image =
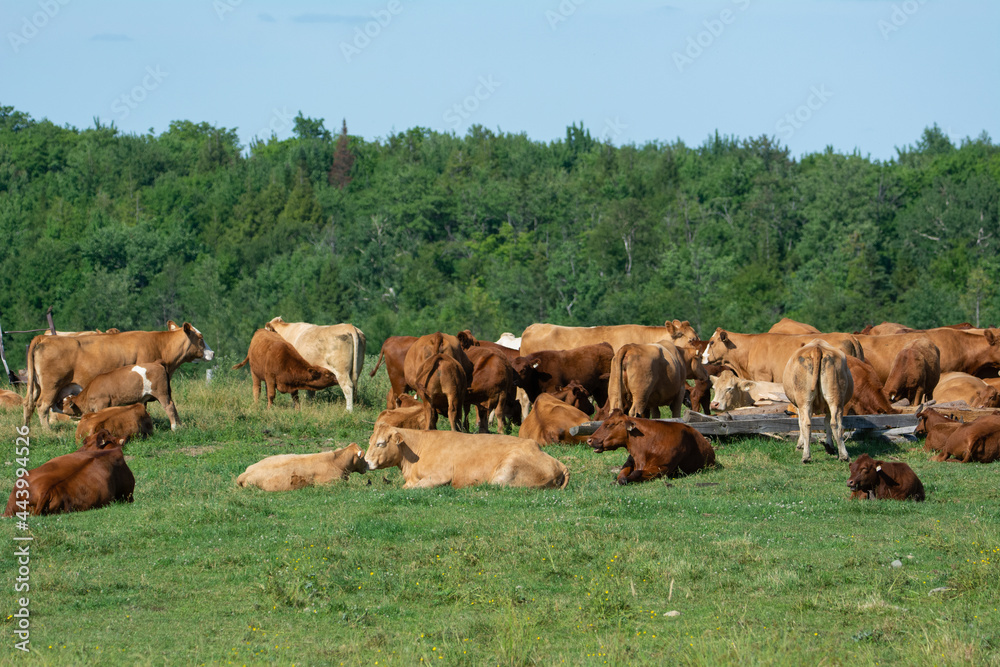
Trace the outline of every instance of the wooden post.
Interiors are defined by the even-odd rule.
[[[3,335],[2,324],[0,324],[0,360],[2,360],[5,371],[5,376],[10,384],[14,385],[11,377],[10,370],[8,366],[5,354],[3,343]]]
[[[51,335],[55,336],[56,332],[53,321],[52,313],[53,307],[50,305],[47,311],[46,316],[49,328]]]

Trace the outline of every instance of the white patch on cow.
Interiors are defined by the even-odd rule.
[[[706,349],[702,356],[702,364],[709,364],[709,352],[707,347]]]
[[[133,367],[132,371],[135,372],[141,376],[143,383],[143,392],[142,397],[148,396],[152,396],[152,385],[150,380],[148,379],[146,369],[143,367],[138,365]]]

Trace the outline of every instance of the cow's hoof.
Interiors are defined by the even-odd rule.
[[[808,464],[812,462],[811,459],[812,458],[803,458],[802,461],[803,464]]]
[[[850,457],[848,456],[842,456],[838,457],[840,461],[847,462],[849,463],[850,461]]]
[[[797,444],[795,449],[797,450],[801,450],[805,447],[800,443],[798,444]]]
[[[836,449],[836,448],[829,447],[825,447],[827,453],[832,456],[836,456],[838,453]]]

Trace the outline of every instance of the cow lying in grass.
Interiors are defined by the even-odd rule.
[[[363,458],[364,453],[355,442],[347,446],[333,451],[310,454],[291,454],[272,456],[251,465],[237,478],[237,484],[242,487],[255,486],[267,491],[285,491],[330,484],[339,480],[346,480],[352,472],[364,473],[368,470]]]
[[[851,499],[886,499],[924,501],[925,495],[922,483],[908,464],[901,462],[889,462],[873,459],[867,454],[861,454],[850,466],[850,476],[846,484],[852,491]]]

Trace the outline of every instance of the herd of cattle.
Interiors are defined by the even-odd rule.
[[[408,488],[486,483],[517,486],[565,488],[570,471],[540,447],[554,442],[585,443],[598,453],[625,447],[629,456],[616,477],[619,485],[692,472],[715,464],[713,445],[689,424],[657,420],[661,406],[679,418],[684,403],[703,412],[725,411],[759,402],[783,401],[798,415],[802,462],[809,463],[811,416],[826,414],[826,450],[845,462],[850,460],[844,442],[843,415],[899,413],[899,406],[918,405],[918,430],[935,461],[989,462],[1000,458],[1000,412],[964,424],[921,403],[963,401],[973,408],[1000,408],[1000,329],[975,329],[966,324],[919,331],[888,323],[853,333],[823,333],[806,324],[784,319],[764,334],[742,334],[718,329],[704,342],[687,321],[672,320],[660,327],[633,325],[577,327],[533,323],[518,339],[507,333],[497,342],[479,341],[468,331],[387,338],[370,376],[384,363],[390,384],[385,410],[378,415],[366,452],[355,444],[327,453],[274,456],[249,466],[236,482],[272,491],[296,489],[347,478],[350,473],[398,466]],[[5,514],[77,511],[132,498],[134,480],[121,451],[130,436],[150,434],[153,426],[144,404],[154,399],[163,405],[173,429],[181,424],[170,392],[170,376],[183,363],[213,359],[213,353],[196,327],[169,322],[167,330],[37,336],[28,348],[27,396],[4,391],[0,404],[22,406],[25,426],[35,411],[46,430],[51,419],[79,418],[76,434],[83,446],[28,472],[28,486],[12,490]],[[254,334],[245,359],[236,368],[249,364],[255,403],[263,380],[270,408],[277,392],[289,393],[298,408],[298,393],[339,385],[351,411],[365,354],[365,335],[350,323],[330,326],[285,322],[277,316]],[[850,466],[851,497],[924,500],[923,486],[906,463],[877,461],[862,453]],[[590,437],[571,435],[570,430],[593,419],[602,423]],[[469,433],[468,414],[476,409],[478,434]],[[448,418],[451,431],[436,431],[439,415]],[[489,434],[489,421],[496,418],[498,433]],[[510,436],[511,424],[520,424],[518,436]]]

